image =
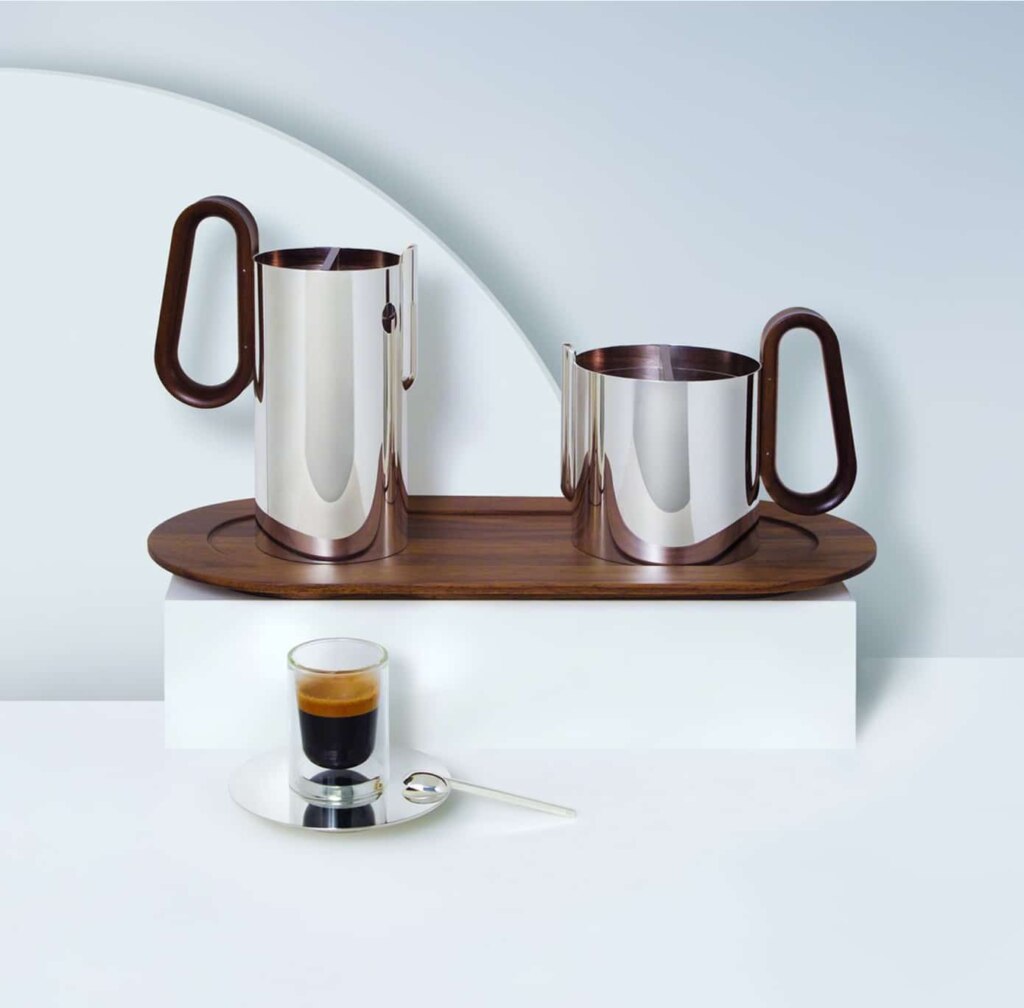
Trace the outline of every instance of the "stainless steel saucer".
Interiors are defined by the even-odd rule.
[[[311,804],[290,790],[288,776],[288,750],[284,748],[255,756],[236,770],[230,779],[229,790],[234,802],[250,813],[287,826],[323,832],[351,832],[385,828],[421,817],[441,807],[448,795],[432,804],[416,804],[404,796],[404,780],[413,773],[426,771],[448,778],[448,768],[436,758],[410,749],[392,748],[390,756],[390,776],[384,796],[369,805],[351,809],[329,808]]]

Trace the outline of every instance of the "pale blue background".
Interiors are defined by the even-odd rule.
[[[843,343],[861,463],[861,480],[841,513],[867,526],[879,538],[880,562],[852,586],[862,605],[862,652],[869,655],[1024,655],[1024,621],[1018,613],[1024,554],[1019,519],[1024,347],[1022,152],[1024,8],[1019,6],[902,4],[540,5],[0,4],[0,64],[92,73],[166,88],[248,114],[318,147],[370,179],[440,235],[490,285],[554,369],[562,340],[584,347],[622,341],[699,342],[755,353],[761,324],[781,306],[806,303],[830,317]],[[824,402],[810,346],[796,343],[785,356],[789,462],[783,468],[801,488],[826,481],[830,465],[828,439],[819,431]]]

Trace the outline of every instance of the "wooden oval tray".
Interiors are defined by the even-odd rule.
[[[149,554],[162,568],[183,577],[242,592],[286,598],[559,599],[615,599],[759,597],[812,589],[849,578],[868,568],[877,554],[874,539],[858,526],[830,515],[795,516],[768,502],[760,503],[760,521],[754,532],[714,564],[676,567],[616,564],[577,551],[570,542],[571,518],[567,502],[557,498],[414,497],[410,499],[409,544],[403,552],[381,560],[343,563],[308,562],[279,550],[256,529],[252,499],[226,502],[185,512],[157,526],[148,539]]]

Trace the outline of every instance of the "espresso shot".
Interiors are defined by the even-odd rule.
[[[292,738],[290,757],[290,790],[315,805],[334,808],[354,808],[375,802],[383,795],[389,773],[389,740],[387,702],[387,652],[380,644],[352,638],[324,638],[303,643],[289,651],[288,664],[293,676]]]
[[[352,673],[347,675],[322,675],[300,676],[296,684],[299,722],[303,751],[307,759],[317,766],[333,770],[351,769],[365,763],[375,749],[378,722],[379,688],[376,675],[368,673]]]

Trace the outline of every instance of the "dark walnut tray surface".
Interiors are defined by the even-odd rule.
[[[256,528],[252,499],[220,503],[185,512],[157,526],[147,541],[152,560],[171,573],[215,586],[258,595],[298,599],[647,599],[752,598],[809,590],[847,579],[869,568],[877,553],[874,539],[860,527],[831,515],[797,516],[765,501],[759,504],[760,519],[754,531],[719,560],[700,566],[659,566],[619,564],[587,556],[572,545],[570,506],[560,498],[410,497],[409,544],[401,553],[376,561],[339,563],[309,562],[280,550]]]

